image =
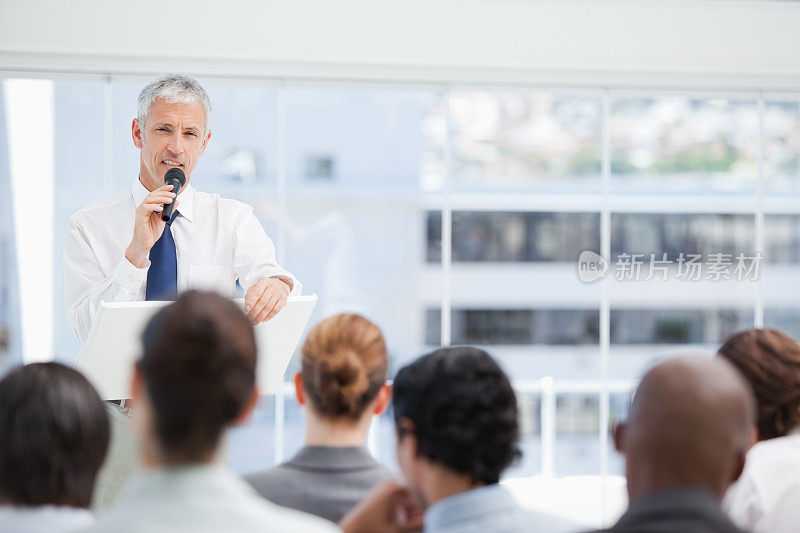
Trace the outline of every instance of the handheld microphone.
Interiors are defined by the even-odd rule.
[[[186,182],[186,178],[184,172],[179,168],[171,168],[166,173],[164,177],[165,185],[174,185],[172,190],[176,195],[177,200],[177,195]],[[166,222],[169,221],[173,213],[175,205],[175,199],[170,203],[165,205],[161,215],[162,220]]]

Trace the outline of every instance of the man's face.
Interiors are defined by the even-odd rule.
[[[210,131],[206,134],[205,115],[202,103],[172,103],[158,98],[152,105],[144,125],[139,124],[137,119],[133,120],[132,135],[135,146],[140,149],[140,171],[139,176],[142,183],[149,191],[164,185],[164,175],[171,168],[180,168],[186,176],[187,184],[200,156],[204,151],[210,138]]]

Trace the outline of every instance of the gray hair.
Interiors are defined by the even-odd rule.
[[[177,74],[170,74],[159,77],[143,88],[138,97],[137,106],[137,118],[141,127],[143,127],[149,114],[150,108],[155,100],[160,99],[173,103],[202,103],[205,114],[205,132],[210,131],[211,106],[209,98],[205,90],[193,77]]]

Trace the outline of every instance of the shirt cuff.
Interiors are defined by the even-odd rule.
[[[126,290],[131,293],[138,293],[146,279],[150,263],[147,259],[144,268],[138,268],[131,263],[127,258],[123,257],[114,269],[112,277]]]
[[[285,281],[289,284],[291,288],[290,291],[294,292],[293,291],[296,284],[295,280],[289,276],[278,274],[280,275],[274,275],[269,277]]]

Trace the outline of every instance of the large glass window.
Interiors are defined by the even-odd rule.
[[[763,117],[763,161],[765,182],[767,193],[772,194],[779,194],[787,192],[797,193],[800,189],[800,103],[796,100],[788,101],[766,101]]]
[[[459,190],[481,190],[494,191],[536,189],[543,190],[590,190],[599,191],[601,163],[600,151],[601,101],[597,97],[571,94],[512,92],[454,91],[450,96],[450,112],[452,127],[453,186]]]
[[[758,111],[755,99],[700,98],[688,96],[664,96],[653,98],[617,98],[613,99],[610,125],[612,153],[610,158],[614,192],[674,192],[711,191],[722,193],[753,193],[758,171]]]
[[[424,233],[421,198],[430,178],[429,153],[444,142],[435,132],[443,132],[443,125],[435,127],[436,117],[428,116],[441,106],[441,95],[434,91],[289,87],[285,92],[287,169],[285,263],[303,282],[304,293],[316,293],[320,298],[311,323],[339,312],[359,312],[380,326],[386,338],[393,373],[403,363],[423,353],[423,308],[419,300],[439,296],[437,279],[427,282],[419,274],[425,263],[421,244]],[[393,422],[384,416],[374,444],[388,463],[395,460],[391,451]],[[286,455],[291,455],[303,442],[289,434],[290,425],[302,415],[287,402]],[[298,370],[296,359],[289,372]]]
[[[9,366],[18,362],[22,359],[21,341],[20,336],[18,286],[16,272],[17,268],[12,195],[5,104],[5,93],[3,84],[0,80],[0,375]]]
[[[54,245],[53,256],[55,260],[52,273],[54,281],[54,357],[69,363],[75,361],[79,347],[71,326],[66,319],[63,284],[63,250],[64,238],[70,216],[81,209],[103,199],[107,194],[105,178],[107,159],[110,155],[106,153],[105,110],[105,83],[98,81],[59,81],[54,84],[54,124],[55,152],[54,197]]]
[[[195,187],[250,203],[276,245],[280,261],[298,276],[306,294],[316,293],[320,300],[310,325],[341,310],[361,313],[380,325],[388,341],[392,375],[404,363],[444,343],[479,345],[495,356],[514,382],[519,401],[523,460],[508,471],[505,480],[550,483],[554,477],[622,475],[624,462],[609,443],[609,427],[626,417],[635,382],[651,364],[674,353],[713,353],[720,341],[735,331],[763,324],[800,336],[800,213],[798,197],[800,120],[798,99],[685,93],[659,94],[531,89],[504,90],[383,85],[283,83],[214,79],[204,81],[213,104],[212,139],[192,178]],[[64,315],[61,242],[69,214],[111,193],[131,186],[139,170],[139,155],[130,138],[137,94],[149,77],[116,77],[54,80],[53,282],[52,331],[54,357],[71,361],[79,350]],[[287,379],[300,367],[295,356],[280,394],[264,397],[251,421],[231,432],[231,468],[240,473],[266,468],[291,455],[303,442],[302,410]],[[12,217],[0,214],[0,371],[22,355],[16,252],[33,244],[17,238]],[[0,108],[0,213],[12,209],[7,124]],[[374,425],[369,444],[381,460],[394,465],[392,415],[384,415]],[[597,280],[583,279],[577,263],[582,253],[605,251],[608,268]],[[737,256],[753,257],[764,254],[752,280],[712,275],[722,267],[735,269]],[[698,256],[699,277],[687,278],[685,261]],[[619,264],[640,260],[637,276]],[[584,492],[600,500],[602,483]]]
[[[800,338],[800,286],[797,281],[800,277],[800,219],[799,214],[776,214],[764,216],[764,244],[765,254],[763,272],[764,325],[782,330],[796,338]]]

